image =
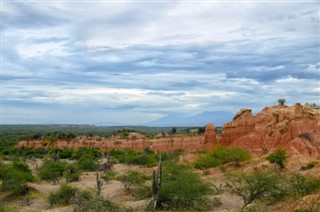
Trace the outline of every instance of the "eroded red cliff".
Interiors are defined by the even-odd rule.
[[[252,115],[251,110],[247,109],[242,109],[231,122],[224,124],[223,131],[220,142],[223,145],[233,145],[245,148],[257,155],[260,155],[280,149],[285,149],[288,154],[292,155],[310,157],[318,157],[320,154],[320,110],[308,107],[304,107],[298,103],[292,107],[280,105],[278,106],[267,107],[255,116]]]

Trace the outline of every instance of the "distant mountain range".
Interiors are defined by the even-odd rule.
[[[208,111],[201,113],[191,116],[187,116],[179,114],[172,114],[151,122],[147,123],[146,126],[158,127],[162,127],[167,126],[167,127],[174,126],[178,127],[181,126],[203,126],[209,123],[210,122],[215,124],[215,126],[223,126],[223,124],[232,120],[234,116],[234,114],[230,112],[222,111]]]

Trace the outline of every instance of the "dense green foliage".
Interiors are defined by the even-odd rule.
[[[150,167],[154,166],[157,162],[158,158],[158,155],[153,152],[149,151],[141,152],[137,152],[133,150],[128,150],[114,150],[110,151],[110,155],[114,162],[117,162],[125,164],[133,164],[145,166]]]
[[[38,175],[41,180],[46,180],[51,181],[55,184],[62,178],[64,173],[66,164],[63,162],[57,161],[45,160],[43,164],[38,170]]]
[[[281,169],[282,169],[286,166],[284,165],[288,157],[287,153],[283,150],[279,150],[274,153],[269,155],[266,159],[271,163],[276,165]]]
[[[77,162],[77,164],[80,170],[87,171],[96,171],[99,167],[100,166],[99,161],[90,155],[86,155],[88,156],[82,156]]]
[[[93,148],[82,147],[75,149],[72,154],[72,159],[80,159],[82,157],[86,157],[88,156],[92,158],[100,158],[102,155],[101,150],[98,148]]]
[[[158,204],[158,208],[161,210],[186,210],[190,209],[197,210],[204,210],[208,208],[210,204],[208,199],[204,196],[211,192],[210,186],[201,180],[198,174],[194,173],[188,168],[171,161],[169,161],[164,164],[163,171],[162,184],[161,189],[159,193]]]
[[[19,161],[15,161],[10,165],[6,165],[0,162],[0,180],[2,180],[1,189],[3,191],[9,191],[14,195],[20,195],[25,194],[27,193],[29,189],[27,185],[27,182],[31,182],[35,179],[34,178],[31,171],[26,163]]]
[[[223,164],[231,162],[236,166],[240,166],[240,162],[245,161],[250,159],[250,154],[247,150],[237,147],[218,147],[213,150],[214,151],[208,152],[199,157],[195,163],[194,164],[195,168],[201,169],[205,170],[211,167],[216,167]]]

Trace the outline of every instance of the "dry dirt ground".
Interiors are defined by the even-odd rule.
[[[48,182],[41,181],[43,182],[30,183],[29,185],[33,189],[29,196],[31,200],[31,206],[23,206],[23,198],[10,199],[4,194],[0,194],[0,204],[15,206],[24,212],[37,212],[41,211],[50,212],[71,212],[74,206],[58,207],[50,208],[47,201],[48,193],[58,190],[60,185],[54,185]],[[125,190],[122,183],[116,180],[113,180],[103,184],[101,195],[102,196],[122,205],[130,207],[137,211],[144,211],[144,210],[151,199],[141,200],[137,200],[129,193]],[[228,172],[232,171],[243,172],[247,171],[255,167],[264,168],[273,168],[266,160],[261,158],[259,159],[254,159],[250,162],[237,169],[232,166],[226,166],[223,170],[216,168],[209,169],[209,174],[205,175],[201,171],[197,171],[201,174],[202,179],[218,187],[223,184],[224,174],[223,171]],[[210,211],[226,212],[229,211],[239,212],[242,204],[242,199],[226,191],[222,193],[218,193],[210,197],[210,199],[218,198],[222,204]],[[70,183],[70,185],[83,190],[88,189],[93,191],[95,190],[96,176],[96,172],[83,172],[79,181]],[[148,174],[152,174],[152,168],[145,168],[137,166],[119,164],[115,164],[112,169],[120,176],[130,170],[136,170]],[[273,206],[265,206],[257,207],[256,211],[282,211],[287,212],[292,211],[292,206],[283,206],[283,203]],[[36,168],[42,164],[41,160],[29,161],[28,164],[35,173]],[[189,155],[179,159],[183,162],[189,162],[194,160],[194,155]],[[320,163],[315,169],[310,170],[312,174],[320,176]],[[293,168],[298,166],[295,162],[287,164]],[[295,202],[297,203],[289,203],[292,205],[302,204],[304,203]],[[63,179],[60,183],[64,183]],[[221,190],[224,190],[223,185]]]

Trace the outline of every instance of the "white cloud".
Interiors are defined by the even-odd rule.
[[[319,63],[317,55],[319,46],[318,33],[319,24],[316,3],[304,2],[176,2],[146,3],[124,2],[98,2],[94,3],[82,2],[42,2],[32,3],[6,2],[2,4],[4,9],[3,52],[3,98],[5,105],[5,119],[7,123],[18,122],[19,118],[27,123],[40,123],[45,115],[54,122],[61,123],[69,121],[76,123],[91,121],[93,116],[97,123],[107,119],[115,121],[120,119],[130,124],[147,121],[160,117],[169,112],[196,113],[208,110],[227,110],[234,113],[241,107],[251,107],[258,109],[275,101],[280,97],[287,97],[288,102],[300,101],[317,102],[319,95]],[[96,111],[86,113],[91,108]]]

